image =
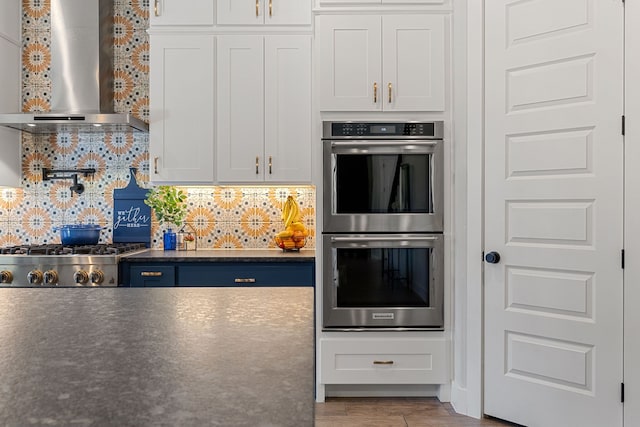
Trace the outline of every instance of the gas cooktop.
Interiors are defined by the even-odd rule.
[[[70,246],[58,244],[36,245],[22,245],[0,248],[0,287],[87,287],[118,286],[118,262],[122,255],[141,251],[146,249],[145,243],[113,243],[92,245]]]
[[[127,253],[138,250],[145,249],[145,244],[141,243],[113,243],[109,244],[81,245],[72,246],[57,244],[35,245],[19,245],[0,248],[0,254],[21,255],[69,255],[78,254],[101,255],[114,255]]]

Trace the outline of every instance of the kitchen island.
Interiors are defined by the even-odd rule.
[[[313,287],[257,287],[253,288],[130,288],[0,289],[0,425],[235,426],[313,426],[314,375]]]

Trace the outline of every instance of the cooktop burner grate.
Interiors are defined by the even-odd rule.
[[[98,255],[115,255],[122,254],[138,250],[145,249],[145,243],[112,243],[108,244],[85,245],[73,246],[67,246],[60,244],[31,245],[19,245],[0,248],[0,254],[35,255],[70,255],[75,254]]]

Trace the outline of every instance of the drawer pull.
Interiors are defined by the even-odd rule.
[[[164,274],[161,272],[154,272],[148,271],[144,271],[139,274],[144,277],[160,277]]]
[[[256,279],[254,278],[237,278],[233,281],[236,283],[255,283],[256,281]]]
[[[394,361],[392,360],[374,360],[373,363],[375,365],[393,365],[394,363]]]

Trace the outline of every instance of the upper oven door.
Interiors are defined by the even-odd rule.
[[[432,140],[331,140],[323,141],[324,207],[324,232],[443,232],[443,143],[442,139]]]

